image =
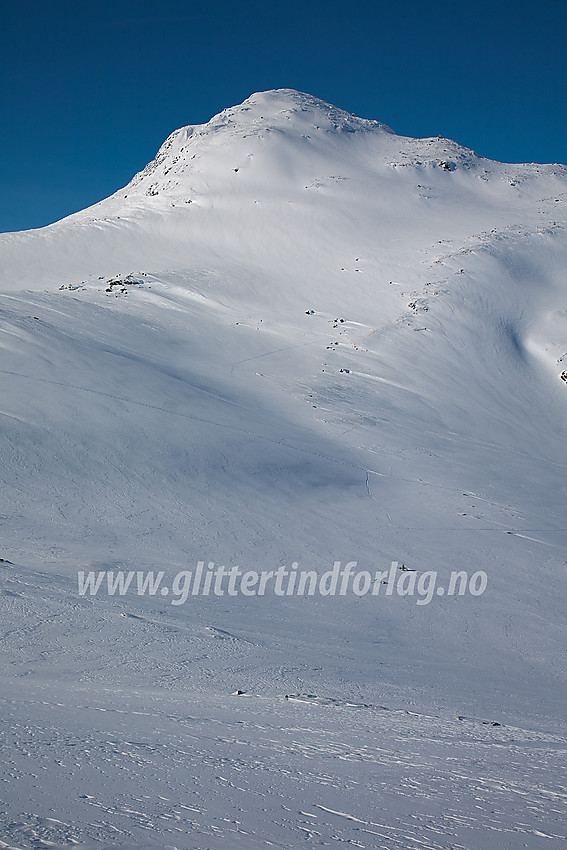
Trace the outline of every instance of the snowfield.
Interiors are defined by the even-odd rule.
[[[489,161],[445,138],[411,139],[291,89],[259,93],[201,125],[174,132],[145,170],[109,199],[43,229],[0,235],[0,588],[3,725],[0,848],[282,848],[347,846],[396,850],[552,850],[564,846],[565,642],[567,415],[567,168],[562,165],[512,165]],[[327,571],[353,562],[374,579],[367,594],[279,594],[271,577],[263,595],[196,593],[173,605],[176,575],[196,571],[199,561],[247,571]],[[108,575],[163,572],[162,585],[154,594],[108,592]],[[431,599],[387,591],[386,574],[395,561],[396,589],[436,571]],[[486,575],[485,592],[447,593],[454,571]],[[78,572],[104,574],[97,594],[79,591]]]

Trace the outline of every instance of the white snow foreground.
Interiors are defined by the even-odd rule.
[[[408,139],[300,93],[284,90],[256,94],[207,123],[175,131],[146,168],[113,197],[47,228],[0,236],[1,590],[4,730],[0,847],[256,848],[340,845],[426,850],[560,847],[564,695],[565,500],[567,395],[567,170],[564,166],[513,165],[490,162],[446,139]],[[179,606],[166,594],[108,593],[107,573],[164,571],[164,587],[200,561],[247,571],[298,567],[322,574],[339,561],[375,575],[396,561],[418,577],[431,570],[445,589],[452,571],[487,574],[483,594],[434,595],[427,605],[377,584],[365,595],[277,595],[272,582],[261,595],[192,594]],[[79,594],[76,572],[106,572],[99,594]]]

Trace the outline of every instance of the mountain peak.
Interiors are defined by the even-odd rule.
[[[309,94],[292,89],[284,88],[254,93],[240,104],[225,109],[211,119],[207,126],[220,126],[226,122],[235,121],[253,124],[260,122],[268,122],[284,123],[291,120],[317,121],[317,126],[324,129],[341,130],[381,129],[390,133],[394,132],[388,127],[375,120],[363,119]]]
[[[189,204],[218,209],[233,200],[240,206],[247,203],[258,204],[261,199],[278,198],[280,202],[302,202],[306,190],[320,189],[327,200],[331,184],[359,179],[364,172],[363,184],[396,179],[399,189],[408,182],[408,192],[428,198],[447,188],[446,174],[467,171],[486,182],[490,178],[516,186],[539,167],[501,165],[485,160],[453,141],[439,137],[420,139],[400,136],[377,120],[361,118],[309,94],[288,88],[253,93],[241,103],[224,109],[205,123],[181,127],[168,137],[153,160],[122,189],[102,204],[106,214],[122,217],[135,209],[147,213],[176,207],[187,210]],[[441,172],[443,183],[434,188]]]
[[[265,151],[279,148],[273,167],[277,169],[283,159],[289,163],[308,147],[313,151],[327,145],[325,156],[332,155],[328,148],[334,139],[360,137],[370,134],[380,138],[396,136],[391,129],[378,121],[360,118],[311,95],[291,89],[278,89],[254,93],[240,104],[226,108],[214,116],[205,124],[181,127],[168,137],[153,160],[130,182],[128,190],[140,185],[149,196],[165,191],[169,193],[179,187],[178,178],[190,175],[192,180],[205,171],[213,178],[218,166],[225,175],[230,170],[238,172],[244,162],[249,163],[258,155],[265,156]]]

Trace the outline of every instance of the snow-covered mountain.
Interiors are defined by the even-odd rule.
[[[173,132],[147,167],[112,197],[44,229],[0,235],[0,469],[4,706],[14,726],[3,751],[9,814],[0,824],[0,846],[66,845],[159,847],[296,847],[305,839],[327,846],[339,839],[367,847],[558,847],[556,762],[564,692],[562,592],[565,588],[567,429],[567,168],[562,165],[512,165],[489,161],[445,138],[411,139],[291,89],[259,93],[202,124]],[[322,574],[338,560],[374,574],[396,562],[419,575],[435,570],[444,588],[452,571],[484,572],[488,582],[482,595],[436,595],[425,605],[409,594],[195,596],[175,607],[167,595],[79,595],[76,571],[163,570],[168,580],[200,561],[259,571],[298,566]]]

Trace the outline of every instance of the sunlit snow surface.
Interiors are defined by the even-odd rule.
[[[112,198],[47,228],[0,236],[0,588],[3,718],[0,847],[248,848],[318,846],[440,850],[562,847],[565,679],[564,604],[566,556],[567,384],[567,168],[493,163],[445,139],[410,140],[295,91],[259,93],[201,126],[182,128],[168,139],[153,162]],[[170,596],[79,596],[77,571],[164,570],[166,583],[201,560],[248,570],[273,570],[293,562],[323,574],[337,560],[374,573],[397,561],[418,572],[436,569],[442,584],[453,570],[485,571],[489,582],[482,596],[436,596],[425,606],[410,596],[196,596],[175,607]]]

